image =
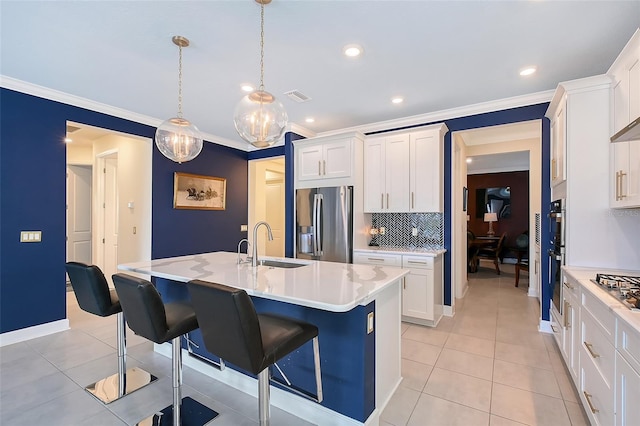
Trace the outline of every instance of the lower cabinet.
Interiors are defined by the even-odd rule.
[[[634,370],[626,360],[618,353],[616,353],[616,425],[623,426],[640,425],[640,406],[638,399],[640,396],[640,376],[639,372]]]
[[[405,276],[403,283],[402,302],[402,321],[435,327],[443,315],[443,272],[442,255],[429,256],[423,255],[388,254],[379,254],[372,251],[354,251],[353,260],[354,264],[364,264],[401,267],[409,270],[409,274]]]

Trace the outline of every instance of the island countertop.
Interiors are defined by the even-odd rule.
[[[299,263],[305,266],[293,268],[270,267],[261,265],[253,267],[248,263],[237,264],[237,254],[230,252],[213,252],[208,253],[160,259],[117,265],[120,270],[136,272],[180,282],[187,282],[195,279],[222,284],[246,290],[249,295],[335,312],[346,312],[359,305],[365,305],[374,300],[376,295],[406,275],[409,271],[397,268],[284,258],[263,257],[259,260],[276,260],[289,263]]]

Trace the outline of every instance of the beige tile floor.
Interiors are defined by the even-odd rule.
[[[457,301],[455,317],[444,317],[436,328],[431,328],[403,323],[402,346],[402,374],[404,379],[381,416],[381,426],[478,425],[538,425],[542,426],[587,425],[587,420],[553,337],[537,331],[540,307],[537,299],[527,296],[528,278],[521,276],[520,287],[515,289],[513,265],[501,265],[502,274],[498,277],[490,264],[482,264],[478,273],[469,274],[469,290],[465,298]]]

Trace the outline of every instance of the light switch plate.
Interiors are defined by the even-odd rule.
[[[240,228],[241,233],[242,232],[244,232],[248,231],[248,225],[244,224],[242,224]]]
[[[41,242],[42,238],[42,231],[21,231],[20,236],[20,242],[27,243],[37,243]]]
[[[370,312],[367,317],[367,334],[369,334],[374,331],[374,312]]]

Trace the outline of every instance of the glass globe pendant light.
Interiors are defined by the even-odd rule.
[[[234,124],[237,131],[243,139],[258,148],[264,148],[272,145],[281,138],[287,125],[288,117],[283,105],[270,93],[264,89],[264,6],[272,0],[255,0],[261,7],[261,23],[260,46],[261,51],[260,62],[260,84],[259,88],[245,96],[238,104],[234,113]]]
[[[173,36],[172,40],[179,48],[179,73],[178,96],[178,110],[177,117],[173,117],[166,120],[157,128],[155,136],[155,143],[161,153],[166,157],[175,162],[180,163],[189,161],[198,156],[202,149],[204,143],[196,126],[182,116],[182,48],[189,46],[189,40],[181,36]]]

